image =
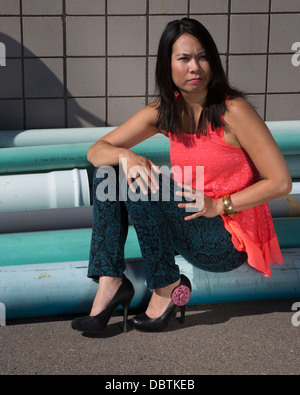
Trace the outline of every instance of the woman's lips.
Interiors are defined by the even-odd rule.
[[[203,80],[203,78],[196,78],[189,80],[189,83],[196,84],[198,84],[202,82]]]

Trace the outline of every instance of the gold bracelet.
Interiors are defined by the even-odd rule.
[[[230,196],[229,194],[225,194],[223,198],[223,202],[224,208],[225,213],[230,217],[234,217],[237,213],[233,210],[231,201]]]

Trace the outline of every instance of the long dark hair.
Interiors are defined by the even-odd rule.
[[[243,93],[231,87],[227,80],[220,58],[217,47],[212,37],[208,31],[199,21],[188,18],[182,18],[184,19],[171,21],[166,27],[161,37],[158,49],[156,68],[156,87],[158,99],[158,117],[156,126],[163,130],[170,131],[171,133],[178,134],[181,128],[181,118],[178,109],[176,94],[179,92],[172,79],[171,68],[171,59],[174,42],[183,34],[188,34],[196,38],[202,45],[206,53],[206,56],[210,66],[211,74],[211,81],[209,82],[207,95],[199,121],[198,125],[195,125],[198,136],[205,131],[210,122],[213,129],[222,126],[222,115],[226,108],[226,95],[229,95],[230,99],[238,97],[245,97]]]

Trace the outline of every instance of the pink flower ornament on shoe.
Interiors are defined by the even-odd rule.
[[[189,301],[191,295],[191,291],[189,287],[185,285],[178,285],[174,290],[172,294],[172,299],[175,305],[179,306],[183,306],[187,304]]]

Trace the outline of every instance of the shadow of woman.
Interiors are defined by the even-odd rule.
[[[252,316],[256,316],[277,313],[281,312],[286,313],[290,313],[294,301],[288,299],[284,300],[270,300],[250,301],[229,303],[231,302],[214,304],[193,306],[188,306],[186,314],[185,323],[181,328],[186,328],[196,326],[208,326],[221,324],[229,321],[234,318]],[[173,322],[173,324],[170,328],[170,330],[175,330],[180,328],[180,324]]]
[[[6,66],[0,67],[0,108],[1,130],[7,130],[36,128],[34,129],[50,128],[81,127],[85,126],[98,127],[105,126],[105,121],[94,114],[87,108],[82,107],[67,88],[66,58],[49,57],[41,59],[26,48],[22,47],[21,43],[9,36],[0,32],[0,41],[6,50]],[[96,98],[87,98],[85,107],[89,107],[89,100],[95,101],[96,108],[101,99]],[[95,108],[93,112],[100,112]],[[85,72],[83,68],[82,72],[83,76]],[[26,52],[26,56],[22,56]]]
[[[164,332],[172,332],[184,330],[196,326],[209,326],[222,324],[227,322],[234,318],[252,316],[256,316],[276,313],[280,312],[289,313],[291,312],[291,307],[294,301],[288,299],[284,300],[258,301],[231,303],[223,303],[206,305],[188,306],[186,313],[185,322],[181,324],[178,311],[176,317],[172,317],[167,328]],[[109,323],[105,329],[99,333],[82,333],[82,336],[89,338],[108,338],[120,335],[123,331],[123,326],[122,317],[119,313],[114,313],[115,318],[119,318],[118,322]],[[131,326],[129,320],[128,332],[134,330]],[[135,311],[131,311],[131,314],[135,314],[139,312],[139,309]]]

